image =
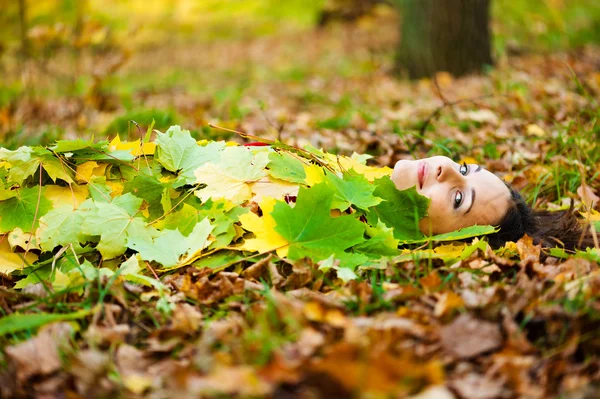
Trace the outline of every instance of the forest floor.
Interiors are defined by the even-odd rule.
[[[345,282],[332,270],[325,273],[309,261],[286,262],[274,255],[255,263],[241,262],[219,271],[188,266],[158,276],[169,290],[170,313],[145,287],[120,279],[98,280],[83,290],[62,290],[37,284],[23,290],[12,289],[20,278],[1,274],[0,305],[4,314],[45,312],[57,314],[86,310],[73,321],[63,321],[4,335],[1,339],[0,390],[2,397],[300,397],[415,397],[424,398],[597,397],[600,392],[600,249],[572,252],[536,246],[526,237],[497,251],[470,242],[436,246],[426,255],[399,258],[373,268],[357,268],[358,279]],[[100,88],[74,89],[70,95],[58,95],[51,72],[63,65],[59,57],[43,68],[31,64],[23,76],[38,91],[1,103],[0,128],[4,145],[13,149],[24,144],[47,144],[58,138],[113,137],[118,132],[123,140],[140,138],[136,121],[144,133],[153,118],[160,131],[175,123],[191,130],[196,138],[244,141],[233,133],[208,127],[208,123],[299,146],[311,146],[340,154],[371,153],[370,165],[393,166],[395,161],[439,154],[480,164],[519,188],[533,207],[553,210],[568,209],[571,204],[600,231],[600,154],[600,48],[594,46],[562,53],[503,55],[486,75],[456,79],[446,74],[416,82],[398,80],[392,73],[395,30],[382,31],[367,24],[361,27],[337,27],[317,32],[198,46],[185,44],[136,50],[115,76],[105,73],[121,61],[108,55],[84,60],[83,65],[109,75]],[[17,64],[7,67],[7,76],[17,70]]]

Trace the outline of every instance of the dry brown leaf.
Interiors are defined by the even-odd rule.
[[[101,387],[100,380],[105,377],[110,367],[110,359],[108,354],[94,349],[87,349],[79,352],[72,359],[70,368],[70,372],[75,378],[75,384],[78,392],[85,397],[101,392]]]
[[[85,338],[90,344],[98,346],[119,344],[126,341],[126,337],[130,332],[130,327],[126,324],[118,324],[113,326],[108,326],[91,325],[84,334]]]
[[[441,385],[433,386],[427,388],[418,394],[413,396],[410,396],[409,399],[455,399],[456,397],[449,389]]]
[[[419,280],[420,284],[422,285],[425,290],[425,291],[429,293],[434,291],[441,286],[442,282],[442,281],[439,275],[436,271],[432,271],[431,273],[424,277],[420,279]]]
[[[453,322],[442,327],[440,332],[441,342],[442,346],[446,352],[458,358],[472,358],[484,353],[499,349],[502,346],[503,340],[500,328],[497,323],[485,321],[476,318],[467,313],[465,313],[456,318]]]
[[[349,391],[359,391],[364,393],[368,392],[376,394],[407,394],[407,386],[403,385],[403,381],[421,382],[422,386],[443,382],[443,371],[440,363],[434,361],[428,362],[416,362],[405,356],[396,357],[387,351],[377,353],[373,351],[363,349],[344,342],[328,347],[327,353],[323,359],[317,360],[311,366],[312,371],[325,374],[331,377]]]
[[[253,367],[247,366],[235,366],[233,367],[217,367],[206,376],[189,378],[187,382],[187,392],[194,397],[207,395],[211,396],[230,395],[239,395],[243,397],[254,396],[262,396],[267,395],[272,392],[273,386],[258,375],[257,371]]]
[[[241,277],[254,280],[258,282],[265,272],[266,271],[270,270],[270,263],[273,256],[274,255],[270,254],[265,258],[260,260],[243,270],[240,275]]]
[[[63,348],[68,347],[69,339],[74,331],[70,324],[61,322],[47,325],[41,328],[35,337],[19,344],[7,347],[5,350],[8,357],[15,364],[17,380],[23,381],[37,375],[48,375],[60,369],[62,365],[60,354]]]
[[[516,245],[521,261],[525,263],[538,263],[541,251],[541,244],[533,245],[533,239],[529,236],[526,233],[522,238],[517,241]]]
[[[451,315],[455,311],[465,305],[463,299],[457,294],[451,291],[441,294],[435,306],[434,311],[434,315],[439,318],[444,316]]]
[[[200,312],[198,308],[187,303],[180,303],[175,306],[171,319],[171,324],[170,329],[185,334],[191,334],[196,332],[200,329],[203,319],[202,313]]]
[[[497,379],[491,379],[485,376],[474,373],[470,373],[468,374],[451,380],[449,385],[459,394],[461,398],[470,399],[493,399],[505,397],[509,397],[510,393],[505,387],[504,389],[502,380]]]
[[[578,187],[577,192],[583,203],[588,209],[592,209],[595,205],[600,199],[594,192],[591,187],[582,181],[581,185]]]
[[[313,269],[314,267],[311,261],[307,259],[302,259],[292,263],[292,272],[281,286],[287,289],[295,289],[303,287],[313,281]]]

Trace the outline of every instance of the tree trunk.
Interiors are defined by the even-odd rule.
[[[23,59],[27,59],[29,55],[29,47],[28,32],[27,11],[27,7],[26,0],[19,0],[19,11],[20,31],[20,35],[21,47],[20,51]]]
[[[396,61],[397,70],[408,74],[408,78],[415,79],[433,76],[436,72],[445,71],[457,76],[480,72],[485,65],[492,65],[490,45],[489,14],[490,0],[396,0],[402,17],[401,36]]]

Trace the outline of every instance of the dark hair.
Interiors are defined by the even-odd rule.
[[[590,234],[584,233],[579,220],[573,210],[573,205],[569,210],[556,212],[544,211],[535,211],[527,205],[522,196],[512,187],[508,186],[511,193],[511,206],[507,213],[498,225],[500,231],[489,236],[490,245],[497,248],[503,245],[508,241],[517,241],[526,234],[532,237],[535,244],[541,243],[543,247],[552,247],[556,246],[568,249],[584,248],[593,245],[593,240]]]

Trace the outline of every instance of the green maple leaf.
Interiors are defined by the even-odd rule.
[[[209,246],[212,248],[222,248],[230,244],[233,238],[237,235],[237,231],[234,225],[239,220],[239,216],[248,212],[248,209],[236,205],[224,199],[219,199],[213,200],[211,199],[198,207],[198,219],[208,218],[215,227],[212,233],[216,238],[214,242]]]
[[[155,261],[161,264],[165,268],[171,268],[176,266],[180,263],[192,258],[205,248],[210,244],[209,236],[213,228],[208,219],[204,219],[196,224],[190,234],[186,237],[177,230],[165,230],[159,233],[156,237],[152,238],[137,236],[133,236],[129,237],[127,245],[138,252],[142,259],[149,261]]]
[[[72,183],[71,171],[56,157],[49,151],[41,147],[29,148],[31,147],[22,147],[15,151],[10,151],[3,149],[0,153],[0,160],[6,160],[11,166],[8,176],[8,180],[13,183],[21,184],[30,176],[39,170],[40,164],[55,183],[57,179],[62,179],[68,183]]]
[[[372,226],[376,226],[379,221],[383,222],[386,226],[392,228],[394,233],[395,238],[402,241],[407,240],[417,240],[424,237],[419,228],[418,223],[420,219],[426,215],[427,210],[429,203],[429,199],[418,194],[415,187],[401,191],[397,189],[389,177],[383,177],[375,181],[376,188],[373,194],[378,197],[382,198],[384,201],[368,210],[366,214],[369,222]]]
[[[106,177],[104,176],[101,177],[93,176],[88,185],[90,196],[95,202],[111,202],[112,198],[110,194],[112,190],[106,183]]]
[[[136,157],[128,150],[107,151],[106,149],[85,148],[74,153],[71,159],[79,163],[88,161],[107,162],[105,163],[120,164],[127,163],[133,161]]]
[[[407,240],[402,240],[402,244],[422,243],[431,241],[436,242],[451,241],[462,240],[468,238],[481,236],[494,233],[498,231],[496,227],[488,225],[474,225],[447,233],[431,236],[423,237],[419,239]]]
[[[344,210],[352,205],[365,210],[381,203],[382,199],[373,195],[377,186],[371,183],[363,176],[352,170],[343,174],[343,179],[330,172],[326,172],[325,181],[335,188],[335,195],[332,208],[337,209]]]
[[[45,251],[52,251],[56,246],[63,245],[67,245],[71,243],[79,243],[81,232],[81,227],[84,219],[82,213],[74,210],[72,205],[63,205],[51,210],[40,218],[40,227],[38,231],[40,248]]]
[[[181,210],[168,214],[159,225],[163,228],[168,229],[178,229],[184,236],[188,236],[196,225],[204,218],[208,218],[214,227],[212,234],[216,240],[209,246],[212,248],[221,248],[229,245],[237,233],[234,224],[239,220],[239,216],[249,211],[246,208],[240,207],[224,199],[209,200],[201,205],[196,197],[190,197],[187,203],[184,203]]]
[[[177,265],[180,256],[185,252],[186,248],[185,237],[177,230],[163,230],[158,236],[153,239],[145,239],[141,237],[130,237],[127,242],[128,247],[132,248],[138,252],[143,260],[151,261],[155,261],[166,267],[172,267]]]
[[[45,188],[34,187],[32,188],[23,188],[15,190],[16,196],[0,202],[0,233],[4,233],[12,230],[16,228],[20,228],[25,232],[29,232],[36,229],[40,218],[46,214],[52,207],[52,203],[43,195]]]
[[[320,183],[311,188],[300,188],[297,201],[294,209],[284,202],[277,202],[271,215],[277,223],[275,230],[290,243],[288,257],[292,259],[297,259],[307,256],[315,260],[325,259],[332,254],[343,256],[344,250],[364,241],[365,225],[350,215],[346,215],[334,218],[330,214],[331,205],[334,197],[334,192],[326,184]]]
[[[176,187],[183,185],[195,183],[194,171],[202,165],[208,162],[215,162],[220,158],[219,151],[225,148],[225,143],[219,142],[213,142],[203,147],[199,146],[187,130],[183,130],[178,126],[173,126],[164,133],[158,133],[156,140],[157,147],[155,157],[158,162],[167,170],[178,174]]]
[[[128,237],[138,237],[150,240],[157,235],[157,231],[152,228],[146,227],[145,223],[142,218],[136,216],[141,205],[142,200],[128,193],[114,199],[111,203],[95,202],[88,200],[80,205],[80,210],[83,212],[84,218],[82,225],[82,233],[92,236],[100,236],[100,240],[97,246],[97,248],[105,259],[110,259],[118,256],[124,253],[127,247],[127,241]]]
[[[396,256],[399,252],[398,248],[399,240],[395,239],[393,229],[386,226],[383,222],[379,221],[377,226],[367,226],[366,231],[369,238],[368,240],[353,247],[353,251],[364,254],[372,258],[379,258],[383,256]]]
[[[304,163],[297,157],[287,152],[269,152],[269,168],[268,173],[274,178],[294,183],[304,184],[306,178],[306,174],[304,168]]]
[[[74,140],[58,140],[50,149],[56,153],[62,153],[73,152],[81,150],[90,148],[102,151],[107,149],[108,145],[108,141],[102,141],[95,143],[93,139],[86,140],[80,139],[76,139]]]
[[[172,184],[160,182],[158,178],[161,175],[156,175],[145,172],[142,172],[129,181],[124,185],[124,193],[130,193],[146,201],[149,206],[150,219],[153,220],[161,216],[171,208],[164,209],[163,204],[164,197],[169,197],[169,191]]]

